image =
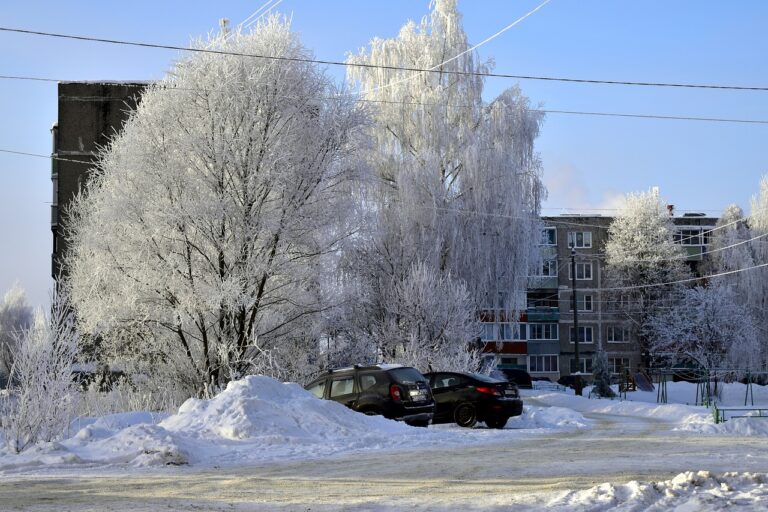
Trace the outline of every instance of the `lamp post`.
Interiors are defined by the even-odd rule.
[[[582,396],[582,383],[580,374],[581,372],[579,345],[580,337],[578,321],[578,313],[577,304],[576,285],[575,244],[571,244],[571,264],[572,286],[572,302],[574,329],[575,360],[577,371],[575,377],[574,386],[576,395]]]

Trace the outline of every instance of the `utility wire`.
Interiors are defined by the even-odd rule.
[[[296,62],[349,67],[403,71],[440,73],[444,74],[525,80],[553,81],[557,82],[651,87],[681,88],[768,92],[768,87],[708,84],[661,82],[590,79],[546,76],[522,75],[486,72],[447,70],[433,70],[421,68],[382,65],[307,58],[272,56],[193,47],[186,47],[164,44],[123,40],[38,31],[8,27],[0,27],[1,32],[15,33],[40,36],[127,46],[172,50],[196,53],[203,53],[265,59],[290,62]]]

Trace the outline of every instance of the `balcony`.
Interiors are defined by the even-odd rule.
[[[539,306],[535,307],[527,308],[526,314],[528,322],[558,322],[560,319],[560,312],[558,307],[543,307]]]

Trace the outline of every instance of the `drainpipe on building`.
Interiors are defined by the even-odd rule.
[[[575,386],[575,394],[582,397],[582,389],[581,370],[579,348],[580,335],[579,331],[578,320],[577,297],[576,292],[576,276],[575,257],[576,253],[575,244],[571,246],[571,263],[572,285],[572,303],[574,327],[574,332],[575,358],[577,371],[575,375],[574,388]]]

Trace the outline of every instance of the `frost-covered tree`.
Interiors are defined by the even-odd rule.
[[[762,369],[768,368],[768,268],[763,267],[740,273],[739,275],[744,287],[748,292],[748,309],[754,319],[755,324],[758,328],[758,334],[760,342],[760,355],[762,362]],[[756,238],[750,244],[750,250],[753,266],[768,263],[768,174],[761,179],[758,193],[752,198],[751,207],[751,213],[749,219],[750,235],[749,239]],[[748,268],[746,265],[739,268]]]
[[[9,387],[10,393],[5,395],[0,408],[3,412],[2,425],[5,443],[12,452],[19,452],[38,442],[47,442],[61,438],[66,432],[76,410],[79,397],[77,386],[72,377],[72,371],[78,355],[79,336],[73,315],[65,296],[56,294],[53,298],[49,315],[37,313],[33,324],[16,335],[17,351],[12,369]]]
[[[368,48],[349,58],[349,80],[357,86],[375,121],[369,132],[374,142],[367,158],[377,178],[370,186],[365,204],[370,215],[368,231],[361,236],[357,257],[351,258],[349,279],[356,279],[361,295],[359,313],[351,316],[364,319],[359,331],[371,334],[376,324],[389,324],[393,339],[403,340],[412,335],[412,324],[405,320],[409,312],[396,309],[388,298],[404,293],[412,268],[422,268],[455,289],[467,288],[473,315],[489,302],[513,316],[523,295],[539,235],[538,216],[543,188],[540,179],[540,162],[533,148],[543,116],[529,107],[529,103],[516,86],[505,91],[490,103],[483,102],[483,78],[473,73],[488,71],[491,64],[478,62],[477,54],[470,50],[455,0],[434,0],[431,13],[419,23],[408,22],[394,39],[373,39]],[[440,321],[424,319],[423,331]],[[435,72],[413,72],[401,68],[431,69]]]
[[[681,298],[673,307],[657,311],[647,322],[646,327],[651,351],[671,363],[691,363],[708,370],[719,368],[755,369],[754,357],[758,350],[756,330],[749,315],[744,315],[743,307],[739,305],[731,286],[716,280],[707,287],[698,286],[682,291]]]
[[[474,371],[478,370],[480,357],[479,347],[468,342],[477,338],[479,334],[479,325],[470,296],[465,286],[448,275],[441,275],[422,264],[414,264],[402,285],[391,289],[392,295],[384,298],[389,314],[384,316],[385,323],[377,326],[380,352],[389,355],[391,359],[428,371],[459,369]]]
[[[608,291],[608,300],[631,321],[633,333],[638,340],[641,353],[649,349],[645,328],[649,318],[661,309],[674,305],[685,285],[680,284],[656,286],[661,283],[670,283],[690,278],[690,271],[684,262],[686,253],[673,239],[674,227],[663,202],[655,190],[643,193],[627,194],[623,204],[609,228],[605,249],[606,257],[606,279]]]
[[[24,290],[16,284],[6,292],[0,305],[0,383],[7,380],[11,370],[17,350],[16,341],[19,334],[30,327],[33,321],[33,310],[27,303]]]
[[[113,357],[144,359],[147,373],[181,383],[192,393],[207,394],[231,380],[265,365],[259,360],[268,356],[277,365],[289,364],[295,351],[281,345],[299,343],[309,353],[317,343],[321,313],[329,306],[323,275],[333,270],[339,250],[355,228],[351,223],[352,192],[360,178],[355,149],[364,116],[351,98],[338,94],[330,79],[308,59],[312,58],[285,20],[274,16],[258,24],[250,33],[215,34],[195,46],[223,52],[281,57],[285,60],[197,52],[180,60],[165,79],[146,87],[139,106],[101,155],[87,193],[74,205],[69,285],[83,331],[100,338],[103,348]]]
[[[611,387],[611,371],[606,353],[601,347],[597,352],[595,358],[593,370],[593,392],[597,394],[598,396],[607,398],[614,397],[615,393]]]

